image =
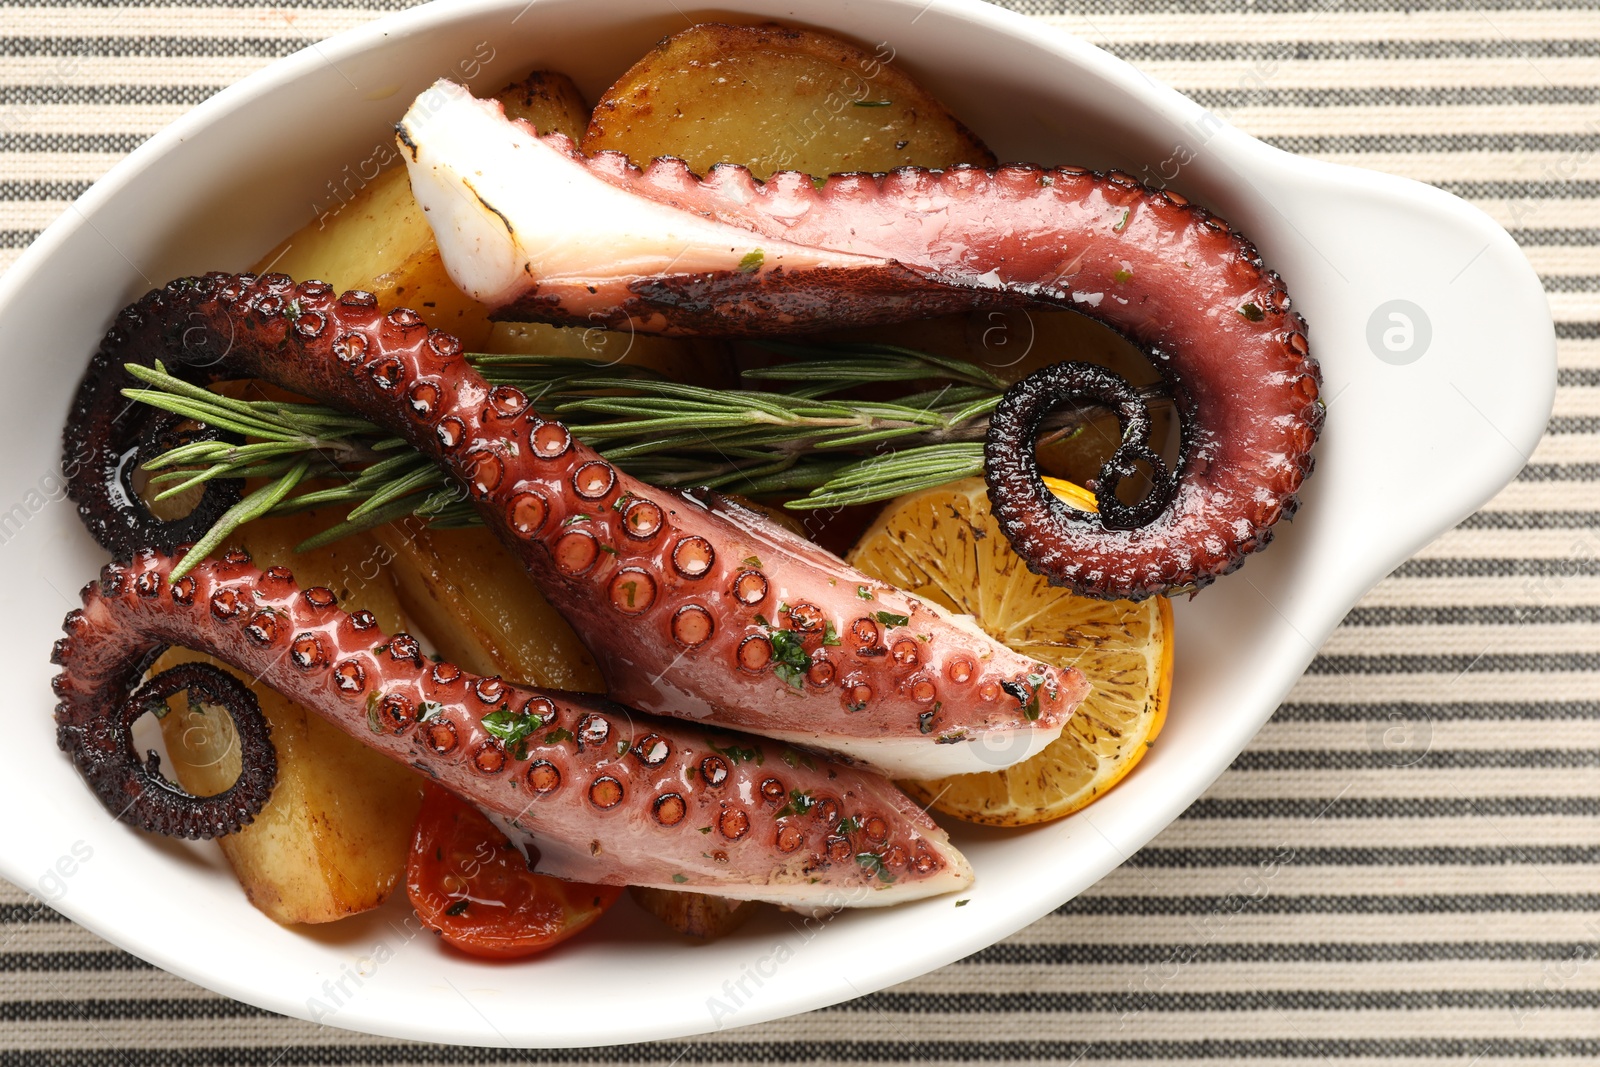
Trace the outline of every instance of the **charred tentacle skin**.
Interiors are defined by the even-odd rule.
[[[993,511],[1011,541],[1027,559],[1044,559],[1047,551],[1040,543],[1055,534],[1054,525],[1089,521],[1107,529],[1133,529],[1150,523],[1170,504],[1176,485],[1162,458],[1149,447],[1151,421],[1145,399],[1126,379],[1094,364],[1070,362],[1044,368],[1011,386],[992,415],[986,438],[985,468]],[[1062,505],[1041,480],[1034,446],[1044,421],[1051,413],[1083,399],[1109,407],[1118,418],[1123,440],[1100,470],[1097,492],[1098,520]],[[1116,494],[1121,481],[1134,476],[1142,462],[1153,484],[1143,500],[1126,504]],[[1024,509],[1030,517],[1048,511],[1054,523],[1030,523],[1023,515]]]
[[[175,417],[125,399],[120,390],[141,384],[123,371],[129,337],[146,326],[146,315],[163,313],[162,305],[145,303],[124,308],[106,336],[79,387],[63,433],[63,466],[68,492],[91,536],[115,556],[126,558],[139,548],[153,547],[167,550],[199,539],[241,496],[241,480],[218,479],[208,482],[199,501],[187,515],[171,520],[158,519],[143,503],[132,479],[140,464],[190,439],[230,439],[234,436],[211,428],[183,429]],[[217,379],[211,372],[216,359],[175,359],[175,372],[203,385]],[[198,340],[185,322],[173,341],[177,352],[195,348]]]
[[[128,362],[197,363],[208,373],[261,378],[387,426],[440,463],[597,656],[613,699],[645,711],[688,718],[831,751],[894,774],[918,778],[993,769],[977,741],[1008,741],[1003,750],[1022,760],[1052,741],[1088,688],[1082,674],[1033,661],[925,602],[883,585],[758,514],[714,497],[702,499],[658,489],[630,477],[534,410],[528,397],[514,387],[489,385],[463,358],[460,343],[407,309],[381,309],[372,295],[284,277],[217,274],[174,282],[142,299],[102,350],[91,376]],[[111,390],[86,381],[84,392],[111,398]]]
[[[55,649],[58,739],[109,812],[159,833],[205,837],[234,831],[265,803],[276,773],[272,747],[253,695],[233,678],[197,664],[178,667],[134,688],[155,654],[172,644],[203,651],[263,681],[388,757],[409,764],[446,788],[532,833],[547,873],[598,883],[649,885],[792,903],[873,906],[958,889],[971,881],[970,867],[930,818],[888,782],[868,772],[829,763],[761,739],[652,718],[602,698],[516,686],[428,660],[411,636],[382,634],[370,614],[342,612],[325,588],[301,589],[285,568],[258,569],[241,551],[205,563],[173,583],[174,556],[145,550],[126,565],[112,563],[83,592],[83,607],[69,614]],[[172,786],[133,752],[127,729],[132,721],[183,689],[227,707],[240,727],[243,767],[238,783],[217,797],[193,798]],[[519,720],[529,727],[513,740],[502,729]]]

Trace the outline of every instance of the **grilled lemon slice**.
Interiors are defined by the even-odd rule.
[[[983,480],[974,478],[907,495],[890,503],[852,550],[848,561],[868,574],[957,612],[971,615],[984,630],[1018,652],[1056,665],[1077,667],[1091,683],[1091,691],[1056,741],[1029,760],[1000,770],[900,783],[910,794],[939,811],[979,824],[1021,826],[1057,819],[1082,808],[1114,786],[1138,763],[1164,723],[1170,689],[1172,660],[1172,616],[1169,602],[1160,596],[1141,601],[1103,601],[1075,596],[1027,570],[992,518]],[[1074,506],[1094,511],[1093,496],[1079,486],[1046,478],[1054,493]]]

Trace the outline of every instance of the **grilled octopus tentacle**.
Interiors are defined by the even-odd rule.
[[[1024,759],[1052,741],[1088,689],[1082,674],[1029,660],[940,608],[879,583],[764,517],[716,497],[661,491],[626,475],[575,440],[562,424],[539,417],[519,389],[489,386],[462,358],[457,339],[428,327],[409,309],[382,311],[367,292],[336,294],[325,283],[216,274],[177,281],[143,298],[106,341],[83,388],[112,396],[92,376],[129,361],[192,360],[240,376],[258,377],[362,415],[401,434],[445,467],[596,655],[613,698],[641,710],[687,717],[832,751],[892,773],[920,778],[987,769]],[[136,546],[114,542],[113,554],[125,555]]]
[[[55,650],[58,736],[111,812],[154,831],[204,837],[232,831],[266,800],[275,774],[272,750],[251,693],[231,678],[224,684],[196,665],[173,669],[125,696],[163,645],[201,650],[250,673],[372,747],[435,778],[445,787],[531,835],[544,872],[593,883],[649,885],[785,903],[875,906],[957,889],[971,881],[971,869],[932,820],[888,782],[866,771],[819,761],[769,741],[656,719],[598,697],[515,686],[425,659],[414,638],[382,634],[370,614],[341,612],[327,588],[300,589],[284,567],[260,570],[240,551],[203,564],[176,582],[169,580],[177,557],[147,550],[125,565],[112,563],[83,592],[83,607],[69,615]],[[126,734],[134,717],[187,686],[226,704],[242,727],[244,768],[238,784],[216,798],[191,798],[139,764]],[[499,710],[539,723],[519,744],[496,738],[482,721]],[[238,799],[247,794],[237,817],[213,811]]]
[[[678,159],[659,159],[643,171],[614,151],[584,157],[564,135],[544,136],[450,82],[440,82],[418,99],[399,126],[399,142],[453,280],[506,317],[670,333],[765,334],[887,322],[960,310],[1003,307],[1066,307],[1102,322],[1148,352],[1176,401],[1184,430],[1173,505],[1138,529],[1109,529],[1101,517],[1031,507],[1027,539],[1019,521],[1006,523],[1014,545],[1034,570],[1087,595],[1133,597],[1208,584],[1270,540],[1274,523],[1294,512],[1323,418],[1319,370],[1280,277],[1264,267],[1255,247],[1209,211],[1123,174],[1028,165],[836,175],[819,184],[806,174],[780,173],[758,183],[745,168],[723,165],[698,178]],[[990,454],[1025,452],[1032,439],[997,440]]]

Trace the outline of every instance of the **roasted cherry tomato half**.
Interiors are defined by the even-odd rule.
[[[530,871],[522,853],[474,806],[435,786],[430,786],[418,815],[407,865],[407,892],[420,920],[458,950],[480,957],[513,959],[543,951],[590,926],[619,896],[622,888],[565,881]]]

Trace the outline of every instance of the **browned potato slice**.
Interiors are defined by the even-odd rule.
[[[218,841],[253,905],[281,923],[323,923],[378,906],[400,880],[422,786],[415,773],[366,747],[319,716],[260,684],[252,687],[270,724],[279,767],[278,781],[270,800],[251,825]],[[382,550],[370,539],[359,535],[311,553],[292,554],[292,546],[326,526],[329,516],[311,513],[250,523],[237,538],[260,565],[290,566],[302,587],[324,585],[334,590],[346,608],[364,607],[374,613],[387,633],[402,628],[402,614],[392,585],[376,564]],[[181,786],[197,794],[212,794],[230,785],[240,769],[237,741],[230,717],[217,710],[202,712],[181,707],[160,721],[172,768]],[[178,648],[164,656],[155,669],[205,657]]]
[[[480,349],[490,333],[489,309],[463,294],[447,276],[425,214],[413,199],[406,171],[395,151],[374,160],[390,167],[368,182],[348,173],[324,212],[270,252],[252,269],[279,271],[299,280],[321,278],[339,289],[359,288],[374,292],[382,306],[409,306],[435,327],[457,335],[468,349]],[[560,74],[536,73],[499,94],[508,109],[543,130],[559,130],[577,138],[586,123],[587,109],[572,82]]]
[[[384,526],[373,531],[406,611],[445,658],[476,674],[504,676],[507,680],[540,686],[603,693],[604,684],[590,654],[570,627],[540,593],[521,566],[486,529],[428,530],[409,523]]]
[[[578,89],[566,75],[547,71],[535,71],[523,79],[506,87],[495,96],[502,104],[508,118],[525,120],[531,124],[539,134],[557,132],[565,134],[576,142],[580,140],[588,121],[589,109]]]
[[[733,900],[705,894],[634,886],[628,889],[636,904],[681,934],[708,941],[726,935],[741,926],[759,907],[758,902]]]
[[[665,40],[631,68],[602,96],[583,139],[583,151],[618,150],[642,165],[658,155],[678,156],[699,174],[721,161],[746,165],[760,179],[779,169],[822,175],[848,171],[882,172],[904,165],[938,167],[961,161],[994,165],[994,155],[942,105],[893,64],[893,51],[885,45],[870,53],[827,34],[773,26],[736,26],[701,23]]]

